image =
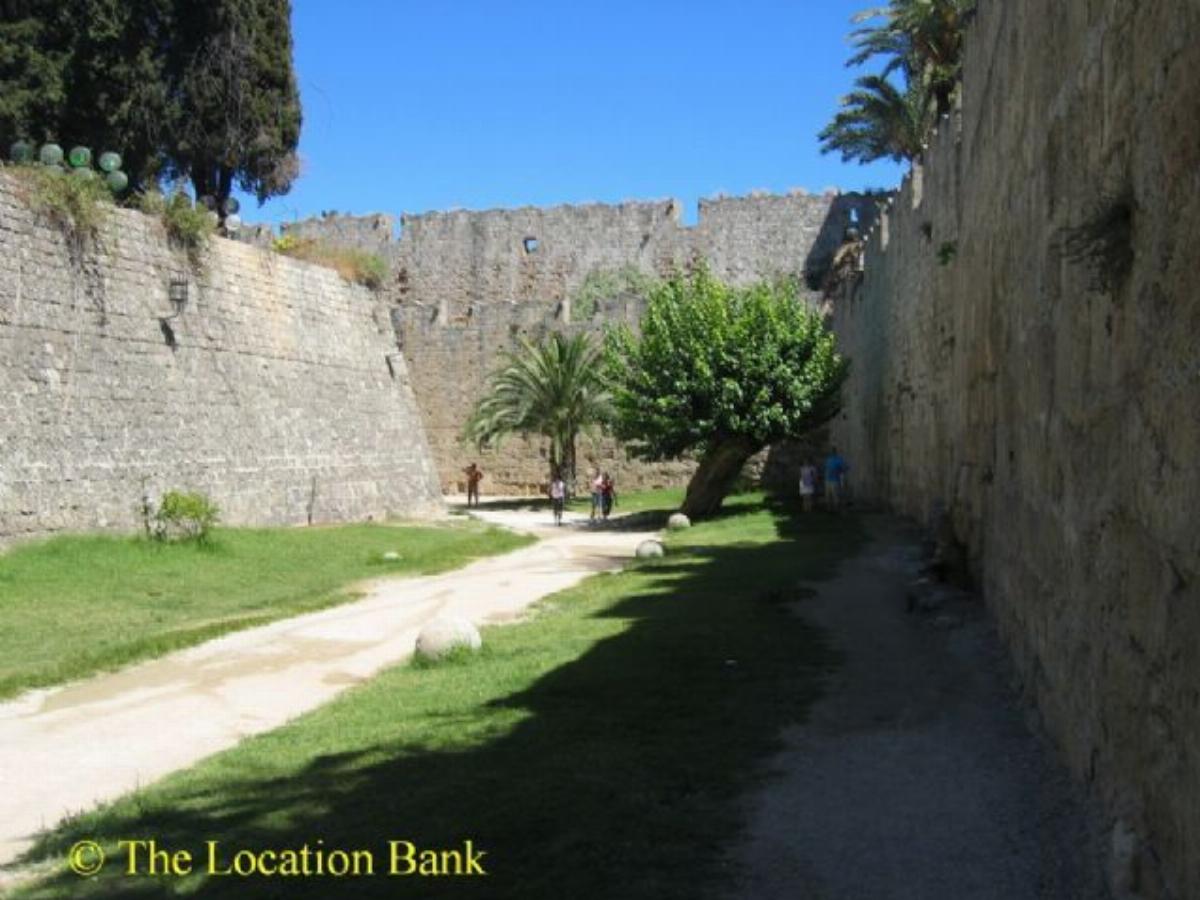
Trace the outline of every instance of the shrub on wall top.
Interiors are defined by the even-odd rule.
[[[32,209],[47,216],[77,241],[89,240],[95,237],[112,207],[112,193],[103,181],[91,175],[68,174],[49,167],[33,166],[17,168],[26,185],[25,200]]]
[[[349,282],[362,285],[372,290],[380,289],[386,279],[388,270],[386,262],[378,255],[357,249],[336,246],[311,238],[302,238],[288,233],[273,241],[272,249],[283,255],[332,269]]]

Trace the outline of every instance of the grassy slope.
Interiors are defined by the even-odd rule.
[[[787,723],[802,719],[833,654],[783,602],[804,596],[800,583],[823,577],[860,542],[853,518],[784,516],[753,499],[732,505],[724,518],[672,536],[667,559],[638,563],[623,573],[597,576],[542,603],[541,613],[528,623],[488,630],[481,654],[440,664],[401,666],[282,729],[254,739],[55,831],[31,855],[62,859],[63,848],[84,837],[110,844],[127,835],[154,837],[167,846],[202,851],[204,839],[252,849],[312,846],[371,849],[385,866],[387,839],[406,839],[430,846],[450,846],[469,837],[487,851],[488,880],[366,877],[351,884],[323,879],[158,881],[123,877],[111,870],[89,882],[64,874],[20,895],[25,898],[172,896],[181,889],[206,897],[353,897],[692,898],[719,887],[730,873],[721,856],[741,824],[739,799]]]
[[[206,640],[219,634],[349,600],[345,587],[369,576],[428,573],[453,568],[475,557],[510,550],[529,541],[505,532],[466,523],[454,528],[365,525],[303,529],[221,529],[210,546],[170,545],[140,539],[100,536],[64,537],[17,548],[0,557],[0,699],[22,689],[53,684]],[[394,550],[403,555],[400,561],[383,561],[382,554]]]

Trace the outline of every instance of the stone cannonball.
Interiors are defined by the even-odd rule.
[[[682,530],[690,527],[691,523],[689,517],[681,512],[678,512],[671,515],[668,520],[667,525],[669,530]]]
[[[441,617],[431,621],[422,628],[416,641],[416,653],[427,658],[437,658],[460,646],[476,650],[481,647],[482,641],[479,631],[470,621],[457,617]]]
[[[661,542],[652,539],[648,539],[640,543],[636,549],[636,557],[644,559],[647,558],[659,558],[664,556],[665,552],[664,548]]]

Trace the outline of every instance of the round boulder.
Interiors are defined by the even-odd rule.
[[[665,551],[661,542],[652,539],[648,539],[640,543],[636,549],[636,557],[641,559],[650,558],[659,558],[665,556]]]
[[[481,647],[482,641],[479,631],[470,621],[457,617],[442,617],[431,621],[423,627],[416,641],[416,653],[427,658],[437,658],[459,647],[467,647],[475,651]]]
[[[671,515],[668,520],[667,525],[668,529],[673,531],[682,530],[690,527],[691,523],[689,517],[681,512],[678,512]]]

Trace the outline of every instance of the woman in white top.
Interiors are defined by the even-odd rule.
[[[818,473],[816,468],[810,460],[806,460],[800,468],[799,491],[804,511],[808,511],[812,509],[817,486]]]
[[[595,520],[600,512],[604,480],[601,472],[597,469],[591,482],[591,507],[590,520]]]
[[[560,474],[556,473],[550,485],[549,494],[552,504],[555,524],[561,527],[565,501],[566,489],[565,484]]]

